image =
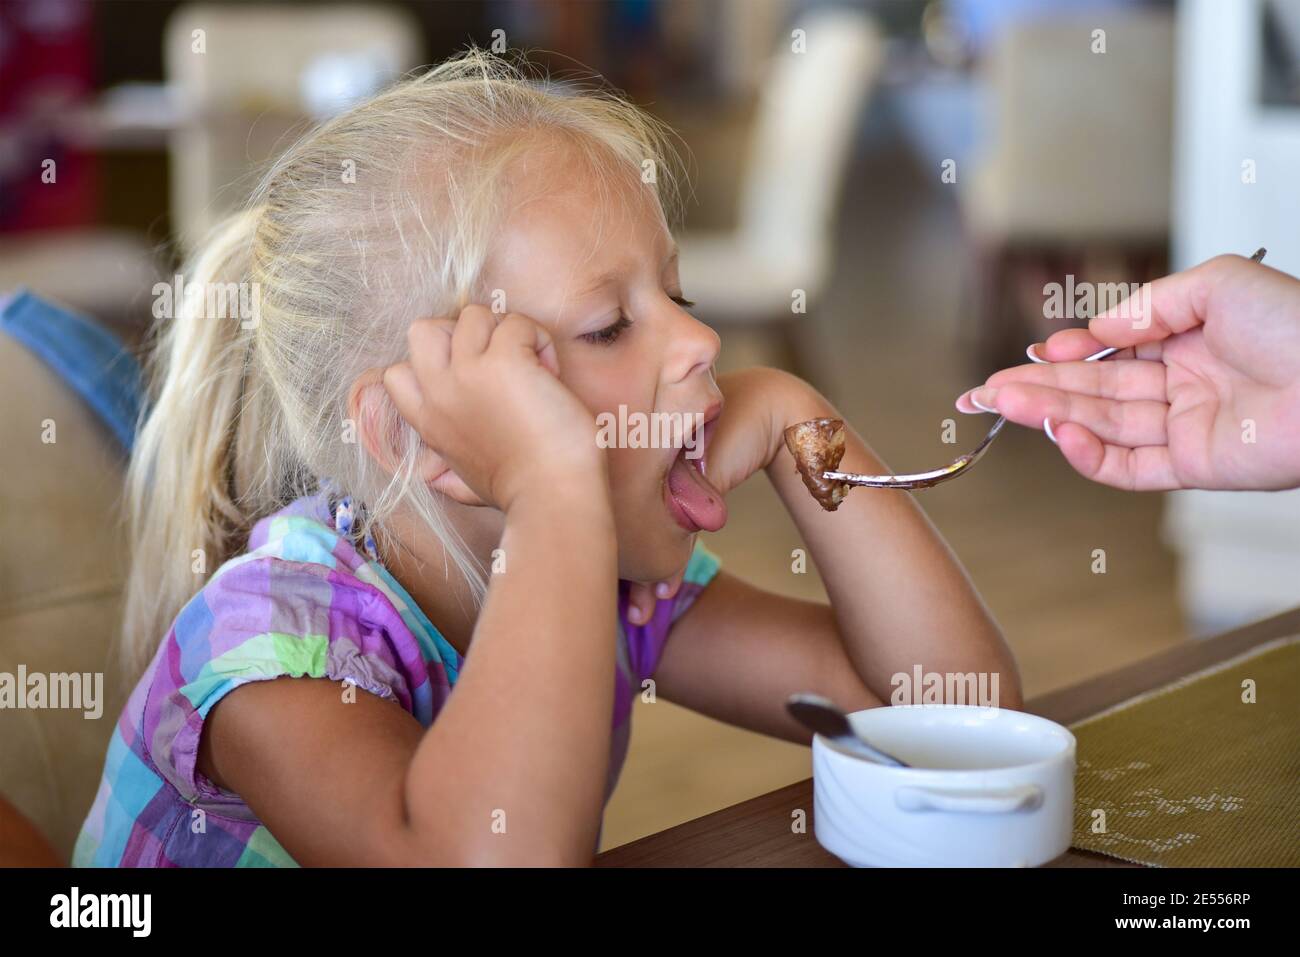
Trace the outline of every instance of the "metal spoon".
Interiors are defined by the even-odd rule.
[[[909,767],[906,763],[874,747],[857,733],[845,714],[828,699],[822,696],[811,694],[795,694],[788,699],[786,706],[789,713],[808,729],[830,740],[834,743],[874,762],[890,766]]]
[[[832,471],[823,472],[823,477],[829,481],[840,481],[853,486],[908,489],[928,488],[961,475],[979,461],[1006,424],[1007,419],[1000,415],[982,441],[970,452],[956,459],[945,467],[925,472],[895,475],[866,475],[848,472]],[[1101,350],[1087,357],[1082,361],[1100,361],[1120,351],[1114,347]]]
[[[999,416],[985,437],[974,450],[956,459],[945,467],[925,472],[895,475],[868,475],[838,471],[825,471],[821,474],[825,480],[842,482],[854,486],[903,489],[917,489],[928,488],[963,474],[981,458],[1006,423],[1005,417]],[[1083,361],[1102,361],[1121,350],[1111,346],[1088,356]],[[1266,248],[1259,248],[1250,259],[1254,262],[1261,262],[1266,254]],[[1030,357],[1033,361],[1043,363],[1049,361]]]
[[[967,470],[979,460],[1006,424],[1006,418],[1000,415],[985,437],[974,450],[958,458],[945,467],[925,472],[894,475],[868,475],[838,471],[826,471],[821,474],[827,481],[838,481],[855,486],[884,488],[915,489],[928,488],[958,476]]]

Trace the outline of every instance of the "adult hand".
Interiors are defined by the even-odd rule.
[[[1300,279],[1237,256],[1220,256],[1180,273],[1158,279],[1137,293],[1149,307],[1135,322],[1132,306],[1119,305],[1091,321],[1087,329],[1062,330],[1034,349],[1045,362],[1002,370],[957,400],[961,412],[995,411],[1022,425],[1047,429],[1071,465],[1081,474],[1100,483],[1133,490],[1204,489],[1279,489],[1300,487]],[[1106,346],[1123,350],[1105,361],[1079,361]]]

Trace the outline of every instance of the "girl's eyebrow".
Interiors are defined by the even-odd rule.
[[[609,270],[596,277],[576,298],[583,298],[592,294],[619,279],[623,271],[623,266]],[[678,258],[679,248],[675,240],[671,245],[667,255],[661,267],[660,272],[664,271]]]

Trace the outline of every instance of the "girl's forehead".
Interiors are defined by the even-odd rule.
[[[510,295],[539,283],[551,289],[556,296],[574,302],[591,296],[616,276],[652,263],[655,270],[671,255],[674,247],[653,194],[636,188],[607,183],[603,190],[597,183],[576,179],[560,188],[538,193],[513,207],[503,221],[494,240],[484,272],[485,278],[500,285]]]

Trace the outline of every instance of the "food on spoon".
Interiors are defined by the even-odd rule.
[[[821,473],[837,469],[845,451],[845,428],[841,419],[821,418],[795,424],[784,430],[784,440],[795,460],[797,469],[809,491],[826,511],[835,511],[850,487],[846,482],[826,480]]]

